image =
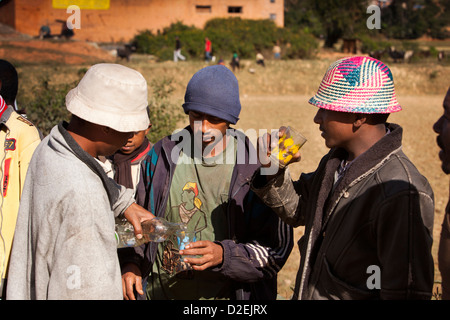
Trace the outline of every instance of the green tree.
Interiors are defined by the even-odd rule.
[[[207,36],[212,42],[213,54],[217,57],[231,57],[233,53],[237,53],[240,58],[254,58],[257,51],[271,50],[276,41],[289,48],[289,57],[306,58],[313,55],[317,46],[314,37],[308,32],[277,27],[272,20],[253,20],[237,18],[216,18],[208,21],[203,29],[185,26],[178,22],[155,34],[148,30],[141,32],[134,37],[139,52],[156,55],[162,60],[170,60],[173,56],[175,37],[179,36],[182,46],[182,53],[187,54],[189,58],[204,59],[204,40]]]
[[[229,56],[236,52],[242,58],[253,58],[255,54],[256,48],[271,48],[277,39],[278,33],[278,29],[273,21],[269,20],[252,20],[237,18],[232,18],[226,19],[219,18],[209,20],[205,25],[204,30],[207,36],[211,39],[214,52],[220,52],[220,55]]]
[[[296,30],[303,29],[311,32],[314,36],[318,37],[322,37],[325,32],[324,28],[318,16],[315,12],[310,1],[306,2],[301,0],[285,0],[284,19],[286,29]]]
[[[325,47],[332,47],[341,38],[354,38],[358,32],[366,27],[366,10],[369,3],[365,0],[323,0],[319,1],[313,0],[286,0],[285,4],[286,10],[286,27],[299,27],[304,26],[310,28],[313,33],[317,36],[318,31],[325,39]]]
[[[287,28],[307,29],[317,37],[324,37],[326,47],[332,47],[339,38],[351,38],[357,35],[368,35],[366,24],[368,16],[366,11],[370,1],[364,0],[285,0],[285,24]],[[427,34],[434,38],[443,39],[449,37],[447,29],[450,24],[450,0],[393,0],[389,6],[382,8],[381,15],[382,26],[378,33],[372,32],[371,35],[383,35],[389,38],[404,39],[415,39]]]
[[[30,121],[34,123],[44,136],[48,135],[53,127],[61,121],[70,121],[70,114],[65,105],[65,98],[70,89],[76,86],[77,81],[72,83],[52,84],[50,82],[49,77],[44,75],[39,80],[39,84],[33,86],[30,91],[32,93],[32,97],[27,97],[27,101],[22,104]]]
[[[434,38],[444,39],[449,36],[446,28],[450,23],[450,0],[394,0],[391,5],[382,10],[383,28],[383,32],[387,37],[401,39],[415,39],[424,35],[428,35]]]

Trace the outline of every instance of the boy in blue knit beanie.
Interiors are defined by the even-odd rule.
[[[194,75],[188,84],[185,95],[185,102],[183,106],[185,113],[189,115],[189,111],[194,111],[204,113],[224,120],[232,124],[236,124],[239,119],[239,115],[241,110],[238,82],[235,76],[227,67],[220,65],[216,65],[201,69]]]
[[[194,139],[202,139],[202,146],[201,150],[203,157],[202,161],[209,161],[213,159],[219,161],[223,160],[211,158],[225,150],[230,136],[226,134],[231,124],[236,124],[239,119],[241,107],[239,96],[239,89],[238,82],[235,76],[227,67],[220,65],[215,65],[199,70],[188,83],[185,95],[185,102],[183,105],[184,112],[189,115],[190,126],[194,134]],[[199,144],[194,142],[194,151]]]
[[[127,249],[120,254],[125,299],[135,299],[134,288],[142,299],[276,299],[277,274],[287,259],[292,248],[292,228],[283,223],[270,208],[264,205],[258,197],[252,195],[248,182],[260,164],[250,160],[250,155],[255,152],[248,138],[242,133],[229,127],[238,121],[241,108],[238,81],[232,72],[226,66],[214,65],[199,70],[188,83],[183,106],[191,124],[182,130],[157,142],[143,163],[141,178],[137,188],[137,202],[159,217],[163,217],[169,221],[186,224],[189,231],[195,232],[195,241],[182,250],[176,247],[180,240],[176,235],[160,245],[148,244],[142,247]],[[194,150],[201,150],[199,155]]]

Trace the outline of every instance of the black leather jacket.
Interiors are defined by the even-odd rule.
[[[253,182],[253,190],[285,221],[294,226],[305,225],[305,234],[299,241],[301,259],[296,281],[294,299],[429,299],[432,295],[434,268],[431,250],[434,213],[434,196],[430,185],[401,150],[402,129],[399,125],[389,124],[390,132],[367,151],[354,160],[339,182],[334,186],[335,173],[346,152],[342,149],[332,149],[321,161],[316,171],[309,174],[302,174],[298,181],[292,181],[287,170],[261,187],[257,176]]]

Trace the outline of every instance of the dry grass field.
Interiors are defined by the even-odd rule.
[[[268,61],[265,69],[250,61],[243,61],[244,68],[236,73],[240,85],[242,108],[240,120],[235,127],[245,131],[249,129],[275,129],[283,125],[291,125],[304,133],[308,140],[302,150],[302,161],[291,166],[292,176],[296,179],[301,172],[308,172],[315,169],[320,159],[327,151],[317,125],[312,122],[317,108],[308,104],[308,99],[313,95],[330,63],[342,56],[338,54],[322,55],[313,60],[279,61]],[[399,101],[403,107],[403,111],[392,115],[389,120],[404,126],[404,151],[428,179],[435,193],[436,211],[435,217],[433,254],[436,262],[436,281],[441,280],[437,267],[437,248],[443,215],[449,194],[449,178],[441,172],[435,133],[432,129],[432,125],[441,115],[443,98],[450,84],[450,66],[429,60],[412,64],[397,64],[387,61],[393,73]],[[193,74],[206,64],[199,62],[167,62],[157,63],[148,57],[136,55],[129,63],[121,62],[140,71],[149,82],[153,79],[165,77],[173,79],[176,89],[172,95],[172,99],[181,106],[186,85]],[[77,71],[88,65],[31,65],[23,64],[19,68],[22,81],[21,88],[33,82],[38,74],[49,73],[51,81],[59,82],[64,81],[69,82],[77,78]],[[298,249],[296,243],[289,259],[279,275],[279,298],[290,298],[299,262]],[[302,235],[303,229],[299,228],[295,230],[295,242]],[[248,71],[254,69],[254,74]],[[186,121],[179,125],[184,126]]]

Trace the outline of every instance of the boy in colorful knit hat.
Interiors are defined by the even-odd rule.
[[[288,169],[282,169],[274,176],[255,175],[251,186],[266,204],[273,208],[284,221],[295,227],[305,225],[305,233],[299,244],[301,257],[293,299],[430,299],[432,294],[434,267],[431,251],[434,213],[434,196],[427,179],[421,175],[402,150],[402,128],[398,125],[386,122],[389,114],[401,110],[395,94],[392,73],[386,65],[374,58],[357,56],[342,59],[332,64],[326,73],[315,96],[308,101],[319,108],[314,119],[330,151],[321,160],[315,172],[301,175],[298,181],[292,180]],[[290,162],[300,161],[299,152]]]

